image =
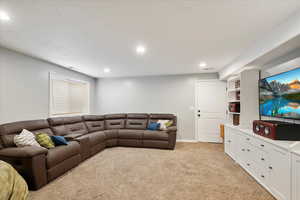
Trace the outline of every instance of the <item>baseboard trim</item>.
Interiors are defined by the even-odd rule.
[[[196,140],[189,140],[181,139],[177,139],[176,142],[184,142],[195,143],[199,141]]]

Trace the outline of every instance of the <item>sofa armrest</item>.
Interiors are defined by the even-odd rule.
[[[175,126],[171,126],[167,128],[167,132],[176,132],[177,131],[177,127]]]
[[[169,149],[174,149],[176,144],[177,132],[177,127],[175,126],[170,126],[172,127],[168,127],[167,131],[168,135]]]
[[[47,154],[48,150],[46,148],[40,147],[31,146],[27,146],[25,147],[17,147],[5,148],[1,150],[0,151],[0,156],[15,158],[28,158],[36,156],[42,154]]]
[[[30,189],[36,190],[47,184],[47,176],[46,159],[46,155],[48,150],[42,147],[26,146],[28,147],[17,147],[5,148],[0,150],[0,159],[12,165],[22,176],[26,181]]]

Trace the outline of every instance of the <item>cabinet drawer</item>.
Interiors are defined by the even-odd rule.
[[[269,174],[269,170],[268,172],[267,168],[261,167],[257,167],[256,172],[257,174],[257,178],[261,181],[262,184],[266,185],[268,184]]]
[[[261,139],[257,138],[250,138],[249,143],[254,146],[266,152],[270,149],[270,144],[265,142]]]
[[[270,147],[270,144],[258,139],[256,139],[256,143],[257,147],[266,152],[269,151]]]
[[[264,151],[259,149],[260,148],[257,148],[255,149],[253,155],[254,153],[253,157],[257,165],[261,168],[267,169],[269,166],[270,160],[269,162],[269,157],[268,153]]]

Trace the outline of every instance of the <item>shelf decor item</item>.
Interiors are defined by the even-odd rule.
[[[240,91],[236,91],[236,99],[239,100],[240,100]]]
[[[235,88],[240,88],[240,80],[236,80],[235,83]]]
[[[238,126],[239,124],[240,119],[240,115],[238,114],[233,114],[233,124],[234,126]]]
[[[239,102],[235,102],[233,103],[229,103],[229,112],[233,112],[238,113],[240,112],[240,103]]]

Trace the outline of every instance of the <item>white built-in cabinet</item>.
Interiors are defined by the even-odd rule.
[[[300,198],[300,154],[297,154],[299,155],[293,153],[292,156],[292,200],[299,200]]]
[[[291,148],[300,142],[284,141],[275,141],[256,135],[249,129],[243,129],[230,125],[225,125],[225,137],[224,144],[225,152],[252,176],[274,196],[277,200],[300,200],[300,156],[292,155]]]

